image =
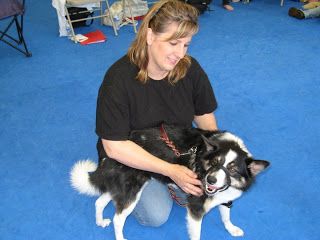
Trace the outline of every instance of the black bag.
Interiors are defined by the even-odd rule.
[[[213,0],[185,0],[185,2],[191,5],[196,8],[197,8],[197,9],[201,15],[202,14],[207,10],[210,11],[210,10],[209,6],[212,1]]]
[[[93,11],[89,11],[87,8],[73,7],[69,7],[68,9],[69,15],[71,20],[75,20],[83,18],[92,17],[93,15]],[[73,22],[72,24],[73,28],[81,27],[84,26],[88,26],[92,24],[93,23],[93,19],[92,18],[88,24],[86,20],[85,20],[77,22]]]

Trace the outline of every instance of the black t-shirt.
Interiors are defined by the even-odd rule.
[[[143,84],[136,79],[138,68],[130,62],[128,57],[124,56],[112,65],[106,74],[98,94],[96,118],[96,133],[101,138],[109,140],[127,140],[131,130],[141,129],[158,126],[162,123],[172,124],[190,127],[195,115],[201,115],[212,112],[216,109],[217,105],[213,91],[207,76],[197,61],[192,58],[192,63],[185,77],[172,86],[166,79],[160,80],[150,80]]]

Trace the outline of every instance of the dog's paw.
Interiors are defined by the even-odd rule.
[[[228,225],[230,226],[226,227],[227,231],[234,237],[239,237],[244,236],[244,233],[242,229],[238,227],[233,225]]]
[[[116,240],[127,240],[127,239],[122,237],[122,238],[117,237],[119,238],[117,238],[116,236]]]
[[[111,220],[109,219],[103,219],[101,220],[97,220],[96,223],[97,225],[103,228],[108,227],[111,222]]]

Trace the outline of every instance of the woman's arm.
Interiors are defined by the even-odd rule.
[[[206,130],[213,131],[218,129],[215,117],[213,113],[209,113],[207,114],[196,116],[194,117],[194,121],[198,128],[203,129],[201,130]]]
[[[138,169],[152,172],[160,174],[168,177],[172,179],[181,189],[187,193],[198,196],[202,195],[202,189],[198,186],[202,185],[201,181],[197,179],[197,175],[192,171],[186,167],[181,165],[169,163],[161,159],[154,156],[146,151],[141,147],[135,143],[129,140],[123,141],[113,141],[102,139],[102,143],[106,153],[109,157],[114,159],[127,166]]]

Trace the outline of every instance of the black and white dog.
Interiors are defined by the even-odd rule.
[[[202,220],[205,214],[215,207],[219,206],[221,218],[227,231],[233,236],[241,236],[245,233],[238,227],[233,225],[230,220],[230,203],[241,196],[252,184],[256,175],[268,166],[269,162],[262,160],[255,160],[249,152],[241,139],[229,132],[215,131],[205,131],[194,128],[183,128],[174,126],[162,125],[157,128],[135,131],[131,133],[130,139],[155,156],[172,163],[184,165],[197,173],[198,177],[203,183],[204,194],[199,197],[191,195],[187,196],[187,223],[190,240],[199,240]],[[124,240],[123,233],[123,228],[126,218],[133,210],[138,202],[143,189],[152,177],[169,184],[173,182],[170,179],[160,175],[131,168],[124,165],[112,159],[100,159],[98,166],[90,160],[78,161],[71,170],[71,185],[81,193],[100,196],[96,201],[96,225],[103,227],[110,225],[111,219],[103,219],[103,210],[112,199],[115,203],[116,211],[113,220],[116,240]]]

